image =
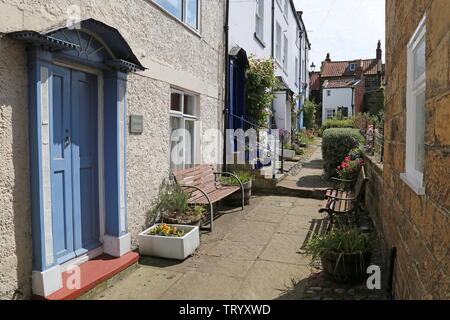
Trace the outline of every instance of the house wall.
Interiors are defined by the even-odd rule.
[[[337,110],[338,107],[347,107],[349,112],[348,113],[351,117],[352,113],[353,96],[351,88],[336,88],[328,89],[324,88],[322,91],[323,96],[322,99],[322,122],[324,123],[326,120],[326,109],[333,109]],[[327,96],[327,91],[330,90],[332,95]]]
[[[281,91],[279,92],[275,92],[275,98],[273,102],[274,114],[276,124],[277,128],[286,130],[290,132],[292,128],[291,117],[291,107],[290,103],[286,98],[286,91]]]
[[[21,1],[15,0],[0,0],[0,33],[22,30],[43,30],[63,22],[68,6],[78,5],[81,9],[81,19],[95,18],[119,30],[141,62],[148,70],[128,76],[128,115],[137,114],[144,116],[144,132],[139,135],[127,135],[127,195],[128,223],[134,248],[137,233],[143,230],[147,213],[157,196],[161,181],[169,176],[169,112],[170,90],[172,86],[190,91],[199,95],[200,105],[200,116],[202,132],[212,128],[223,129],[224,88],[224,60],[223,49],[224,1],[201,1],[201,32],[197,33],[191,30],[148,0],[111,0],[106,7],[103,2],[88,0]],[[24,45],[0,35],[0,164],[0,231],[0,299],[11,299],[18,288],[28,298],[31,292],[31,272],[32,268],[29,183],[27,72],[27,57]],[[217,146],[217,157],[221,160],[222,147],[220,142]]]
[[[387,86],[385,92],[385,148],[384,157],[381,211],[379,217],[379,230],[388,245],[397,247],[397,257],[394,278],[395,296],[399,299],[449,299],[450,287],[449,273],[450,221],[450,131],[448,125],[450,121],[449,58],[448,51],[450,40],[450,7],[447,0],[394,1],[387,0],[387,50],[386,73]],[[406,86],[407,44],[423,16],[426,12],[426,52],[425,159],[424,181],[425,195],[419,196],[400,179],[400,173],[405,172],[406,104]]]
[[[245,50],[249,56],[252,54],[261,59],[269,59],[271,56],[271,37],[272,1],[264,1],[264,31],[262,43],[255,38],[254,34],[256,30],[256,0],[252,1],[230,1],[229,20],[229,25],[230,29],[229,34],[229,47],[231,48],[237,45]]]

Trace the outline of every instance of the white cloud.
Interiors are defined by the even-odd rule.
[[[293,0],[298,11],[303,11],[303,18],[308,34],[309,39],[312,44],[312,49],[310,55],[310,62],[314,62],[317,67],[316,70],[320,67],[320,63],[325,59],[326,53],[330,53],[332,60],[337,61],[342,60],[375,58],[377,41],[381,40],[384,53],[385,33],[385,0]]]

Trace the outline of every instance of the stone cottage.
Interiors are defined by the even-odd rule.
[[[77,264],[103,253],[122,258],[136,245],[136,236],[145,226],[146,215],[158,193],[161,182],[169,177],[169,173],[210,159],[202,159],[201,144],[208,143],[216,157],[221,160],[223,147],[206,132],[211,129],[223,132],[224,86],[224,39],[225,1],[182,0],[178,1],[146,0],[115,0],[107,2],[71,0],[39,1],[0,0],[0,231],[0,299],[51,295],[62,287],[62,273],[72,264]],[[181,153],[172,152],[177,144],[187,141],[188,137],[181,136],[171,139],[171,132],[182,127],[196,137]]]
[[[447,0],[396,1],[387,0],[386,50],[385,135],[384,164],[377,164],[372,160],[368,162],[369,181],[366,200],[377,227],[388,248],[397,247],[397,256],[394,267],[393,288],[394,297],[398,299],[450,299],[450,268],[449,259],[450,237],[450,97],[449,64],[450,26],[450,6]]]

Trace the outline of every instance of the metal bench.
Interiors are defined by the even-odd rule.
[[[368,180],[365,171],[364,166],[361,166],[360,171],[356,180],[355,186],[353,190],[346,190],[337,187],[337,184],[342,183],[354,183],[354,180],[346,180],[335,178],[331,178],[334,180],[335,184],[333,188],[327,190],[325,195],[324,206],[319,212],[325,212],[328,214],[330,221],[326,232],[330,232],[333,226],[337,221],[341,223],[345,220],[349,221],[353,213],[356,226],[359,227],[358,218],[358,212],[362,209],[361,205],[365,190],[365,186]]]
[[[213,208],[213,204],[241,189],[242,195],[242,209],[244,209],[244,188],[242,182],[235,174],[228,172],[215,172],[213,165],[203,164],[188,169],[173,173],[174,181],[185,189],[190,189],[191,196],[189,200],[189,204],[200,205],[209,204],[210,210],[210,226],[207,230],[213,231],[213,219],[214,215]],[[217,178],[219,175],[227,175],[236,178],[240,185],[241,186],[227,186],[220,183]]]

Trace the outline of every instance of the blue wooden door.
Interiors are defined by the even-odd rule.
[[[56,254],[58,264],[80,255],[100,245],[98,187],[98,107],[97,76],[60,67],[54,67],[52,75],[52,143],[51,147],[52,167],[52,205],[55,255]]]

